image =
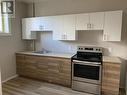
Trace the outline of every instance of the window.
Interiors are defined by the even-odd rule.
[[[9,20],[8,14],[4,15],[1,14],[1,5],[0,8],[0,36],[3,35],[3,36],[6,35],[4,36],[11,35],[10,22],[10,18]]]

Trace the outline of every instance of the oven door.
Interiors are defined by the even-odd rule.
[[[89,83],[100,84],[101,82],[101,63],[91,62],[79,61],[73,60],[72,65],[72,79],[75,81],[85,82]]]

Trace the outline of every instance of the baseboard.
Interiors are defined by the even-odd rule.
[[[16,75],[10,77],[3,81],[1,82],[4,83],[8,81],[17,77],[18,77],[17,73]]]

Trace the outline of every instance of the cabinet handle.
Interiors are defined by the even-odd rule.
[[[94,25],[92,24],[90,24],[90,29],[93,29]]]
[[[107,34],[104,34],[104,41],[107,41]]]
[[[89,22],[87,25],[87,29],[90,29],[91,28],[91,24]]]
[[[39,30],[43,30],[44,27],[42,26],[38,27],[41,29]]]
[[[67,35],[65,35],[65,39],[67,39]]]
[[[64,40],[67,39],[67,35],[63,34],[65,35],[62,35],[62,39]]]
[[[89,26],[89,25],[88,23],[87,26],[87,30]]]
[[[65,35],[62,35],[62,39],[64,40],[65,39]]]

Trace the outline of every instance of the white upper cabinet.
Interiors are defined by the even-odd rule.
[[[48,16],[50,17],[37,17],[39,24],[40,22],[39,28],[40,30],[38,31],[52,31],[53,29],[52,25],[53,27],[53,22],[52,24],[53,21],[52,16]]]
[[[26,39],[31,40],[32,39],[36,39],[36,32],[31,32],[37,30],[38,26],[37,28],[38,24],[37,22],[36,24],[36,19],[32,18],[26,18],[22,19],[22,39]]]
[[[122,22],[122,16],[123,12],[121,11],[111,11],[107,12],[97,12],[93,13],[79,14],[66,15],[54,16],[38,17],[30,18],[26,18],[22,20],[22,38],[25,39],[36,39],[36,31],[53,31],[53,40],[77,40],[77,34],[76,30],[103,30],[103,41],[121,41]]]
[[[65,31],[63,31],[65,35],[65,38],[63,39],[68,40],[76,40],[76,33],[75,29],[76,31],[75,27],[76,29],[75,19],[75,15],[65,15],[63,16],[63,20],[64,26],[63,24],[64,28],[63,30]]]
[[[122,18],[123,12],[121,11],[112,11],[108,12],[105,12],[105,22],[104,27],[103,40],[106,41],[121,41],[121,37],[122,27]]]
[[[32,39],[36,39],[36,31],[52,31],[53,30],[52,23],[53,25],[52,21],[52,17],[36,17],[32,18],[26,18],[22,19],[22,38],[24,39],[28,39],[28,40]]]
[[[54,16],[53,19],[53,40],[76,40],[76,36],[75,25],[75,15],[64,15],[60,16]]]
[[[103,30],[104,22],[104,12],[96,12],[96,13],[82,14],[77,14],[76,17],[76,30]]]
[[[91,13],[89,14],[90,18],[90,29],[93,30],[103,30],[104,28],[104,12],[98,12],[96,13]]]
[[[63,16],[54,16],[53,19],[53,40],[62,40],[63,38],[62,34],[63,36]]]
[[[89,30],[90,26],[88,26],[89,24],[89,15],[87,14],[77,14],[76,17],[76,30]]]

